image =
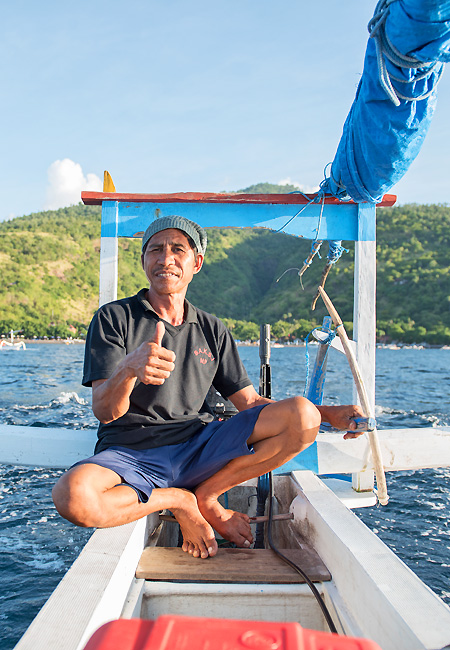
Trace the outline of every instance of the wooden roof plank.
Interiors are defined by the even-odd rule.
[[[317,194],[290,193],[286,194],[235,194],[192,192],[184,192],[164,194],[158,193],[147,194],[133,193],[95,192],[83,191],[81,195],[82,201],[87,205],[102,205],[103,201],[114,201],[128,203],[227,203],[262,204],[283,204],[304,205],[316,198]],[[383,207],[393,206],[396,200],[396,195],[386,194],[377,205]],[[345,204],[332,196],[327,196],[324,204]],[[354,203],[350,201],[344,203]]]

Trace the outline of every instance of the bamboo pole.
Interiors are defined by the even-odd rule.
[[[320,296],[319,286],[320,287],[324,287],[327,277],[331,268],[332,264],[328,262],[324,268],[323,272],[322,273],[321,280],[315,296],[312,302],[311,306],[311,310],[315,310],[315,308],[317,301]]]
[[[319,287],[319,292],[334,323],[338,334],[342,343],[354,380],[362,408],[366,416],[374,418],[374,414],[372,410],[358,364],[355,356],[353,352],[345,329],[339,315],[329,297],[322,287]],[[382,460],[381,450],[376,429],[372,431],[367,431],[369,440],[377,483],[377,487],[378,499],[381,505],[387,505],[389,498],[387,492],[386,480]]]

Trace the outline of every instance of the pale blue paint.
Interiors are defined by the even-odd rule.
[[[314,442],[313,444],[294,458],[272,472],[275,474],[288,474],[293,471],[300,470],[309,470],[319,475],[319,466],[318,459],[317,442]]]
[[[102,206],[102,214],[101,235],[109,237],[116,237],[120,236],[118,233],[118,223],[119,219],[118,214],[118,202],[114,201],[103,201]]]
[[[321,208],[321,204],[299,205],[276,204],[192,203],[132,203],[103,201],[101,236],[112,237],[118,236],[129,237],[145,230],[149,223],[158,216],[178,214],[199,223],[202,227],[223,226],[246,227],[263,227],[312,240],[316,238]],[[319,238],[324,240],[375,241],[375,206],[368,204],[363,206],[350,203],[324,204],[322,218],[320,224]],[[288,223],[287,222],[301,210],[301,214]],[[116,204],[118,207],[116,223]]]

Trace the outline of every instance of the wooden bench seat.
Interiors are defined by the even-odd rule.
[[[271,549],[220,549],[215,557],[204,559],[195,558],[176,547],[146,547],[143,552],[136,573],[136,577],[154,581],[170,581],[224,583],[255,583],[278,584],[301,583],[305,582],[303,577],[283,561]],[[280,549],[280,551],[301,568],[312,581],[317,582],[329,581],[332,577],[315,550],[303,544],[301,549],[291,550]]]

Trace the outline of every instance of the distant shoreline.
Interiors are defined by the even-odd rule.
[[[16,339],[15,342],[23,341],[26,345],[33,344],[48,344],[46,343],[55,344],[64,344],[68,345],[75,344],[85,344],[85,340],[75,339],[70,340],[62,339]]]
[[[450,346],[443,344],[428,345],[406,344],[401,343],[397,344],[381,344],[379,343],[375,345],[377,349],[388,349],[392,350],[413,349],[419,350],[424,349],[450,349]],[[85,344],[85,340],[77,339],[15,339],[15,342],[23,341],[26,345],[39,344],[64,344],[68,345],[77,344]],[[305,343],[302,342],[297,344],[288,343],[284,344],[276,344],[271,346],[271,348],[290,348],[305,347]],[[258,347],[258,342],[237,342],[237,347]],[[315,346],[318,344],[314,341],[308,344]]]

